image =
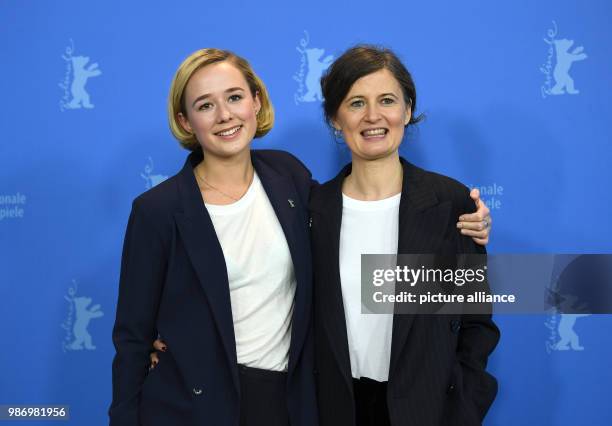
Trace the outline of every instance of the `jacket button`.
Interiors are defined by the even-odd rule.
[[[194,395],[201,395],[202,393],[202,389],[198,388],[193,388],[193,391]]]
[[[453,384],[452,384],[448,386],[447,392],[448,394],[453,393],[455,389],[455,385]]]
[[[461,327],[461,321],[459,320],[451,320],[450,323],[450,327],[452,332],[456,334],[458,333]]]

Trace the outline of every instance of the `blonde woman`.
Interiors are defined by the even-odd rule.
[[[113,400],[109,412],[111,425],[266,425],[317,425],[311,326],[311,269],[307,204],[311,183],[310,172],[290,154],[281,151],[251,150],[252,138],[264,136],[273,126],[273,110],[265,86],[246,61],[233,53],[216,49],[203,49],[192,54],[180,65],[171,86],[168,114],[173,135],[191,152],[181,172],[135,199],[125,236],[116,320],[113,332],[116,355],[113,362]],[[149,371],[151,345],[158,334],[164,337],[169,349],[160,353],[160,365]]]

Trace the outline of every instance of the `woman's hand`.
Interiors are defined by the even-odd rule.
[[[471,236],[476,243],[482,245],[488,244],[492,220],[489,209],[480,198],[479,190],[475,188],[470,191],[470,197],[475,201],[477,208],[477,212],[470,214],[465,214],[459,217],[459,221],[457,225],[463,235]]]
[[[153,346],[155,350],[155,351],[150,353],[151,364],[149,368],[151,370],[155,368],[155,367],[159,362],[159,358],[157,354],[158,351],[165,352],[167,348],[166,344],[160,339],[158,339],[153,342]]]

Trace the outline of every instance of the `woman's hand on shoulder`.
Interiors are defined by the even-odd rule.
[[[470,196],[475,202],[478,210],[474,213],[461,215],[457,224],[457,227],[463,235],[470,236],[477,244],[484,245],[488,244],[492,221],[489,208],[485,204],[480,198],[479,190],[475,188],[470,191]]]

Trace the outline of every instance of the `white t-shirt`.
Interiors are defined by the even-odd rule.
[[[344,306],[352,376],[356,378],[365,377],[379,381],[388,381],[392,336],[393,314],[361,314],[361,254],[397,254],[399,216],[400,193],[389,198],[375,201],[362,201],[351,198],[343,194],[343,207],[340,238],[340,251],[339,255],[341,283]]]
[[[227,205],[218,205],[206,204],[223,251],[228,274],[237,357],[238,363],[257,368],[278,371],[287,371],[292,318],[296,281],[290,252],[281,225],[256,173],[252,183],[244,196],[237,202]]]

